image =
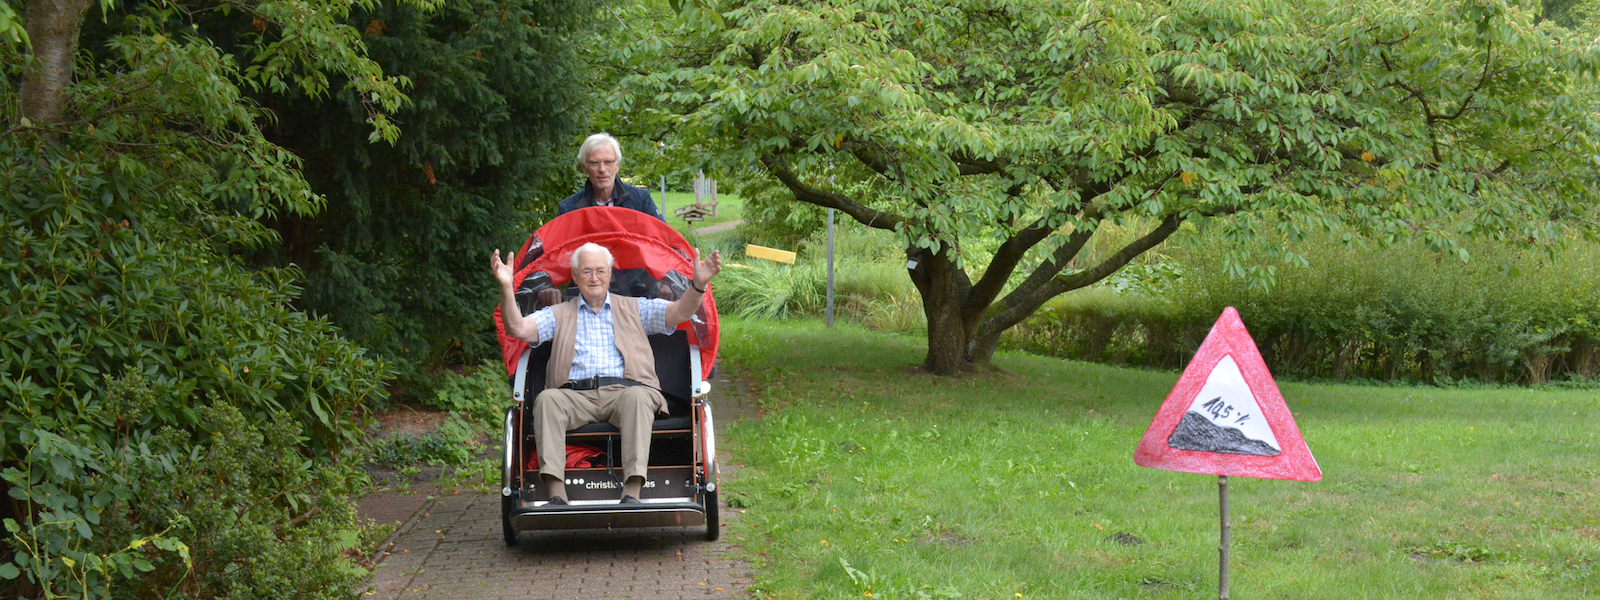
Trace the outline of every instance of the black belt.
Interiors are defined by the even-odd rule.
[[[640,386],[645,384],[636,381],[620,377],[606,377],[597,376],[580,380],[572,380],[560,386],[560,389],[569,389],[577,391],[583,391],[592,390],[611,385]]]

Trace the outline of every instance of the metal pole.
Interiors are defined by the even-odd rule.
[[[1229,555],[1230,533],[1229,495],[1228,476],[1219,476],[1218,483],[1219,488],[1220,526],[1219,561],[1219,600],[1229,600]]]
[[[665,177],[663,173],[660,177],[661,200],[659,210],[664,220],[667,212],[667,202]],[[664,142],[658,142],[657,147],[659,156],[664,158]]]
[[[827,266],[826,313],[826,328],[832,328],[834,318],[834,217],[835,209],[829,207],[828,212]]]

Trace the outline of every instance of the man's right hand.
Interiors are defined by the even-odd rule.
[[[507,334],[511,336],[533,344],[539,343],[539,330],[532,319],[524,318],[515,298],[514,270],[513,266],[502,261],[500,252],[497,248],[492,255],[490,265],[501,288],[501,317]],[[514,253],[506,257],[513,258]]]
[[[510,288],[514,287],[514,269],[512,265],[506,263],[501,260],[500,252],[497,248],[491,256],[491,267],[497,280],[503,288]],[[507,256],[508,260],[514,253]]]

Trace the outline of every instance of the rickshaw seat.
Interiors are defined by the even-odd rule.
[[[653,431],[660,433],[680,430],[686,435],[692,425],[690,417],[686,416],[672,416],[656,418],[652,427]],[[620,430],[615,426],[608,423],[591,423],[568,432],[569,435],[580,434],[620,434]]]
[[[652,427],[654,432],[687,431],[691,428],[690,409],[693,381],[699,375],[691,373],[690,348],[686,331],[678,330],[669,335],[648,335],[655,360],[657,375],[668,410],[668,416],[657,418]],[[524,379],[524,402],[531,410],[532,402],[545,387],[545,374],[551,351],[551,344],[547,342],[531,349]],[[591,423],[568,432],[574,434],[616,434],[621,432],[609,423]]]

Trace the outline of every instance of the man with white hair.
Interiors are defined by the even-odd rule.
[[[696,253],[691,284],[675,301],[614,295],[609,290],[614,260],[608,248],[589,242],[573,252],[571,261],[573,280],[578,284],[580,296],[523,317],[515,299],[514,268],[501,260],[499,249],[492,255],[491,266],[502,289],[502,315],[507,334],[534,345],[554,340],[545,376],[546,389],[537,395],[533,409],[539,468],[553,505],[567,504],[564,480],[566,451],[565,432],[590,423],[607,421],[621,430],[624,482],[621,501],[625,504],[638,503],[646,472],[654,415],[665,412],[666,404],[660,391],[648,334],[670,334],[699,310],[708,284],[722,269],[719,251],[703,259]]]
[[[639,211],[664,221],[648,191],[621,181],[618,175],[622,154],[618,141],[608,133],[598,133],[588,137],[581,146],[577,155],[578,167],[588,176],[584,189],[560,202],[558,206],[558,216],[582,208],[594,206],[618,206]]]

